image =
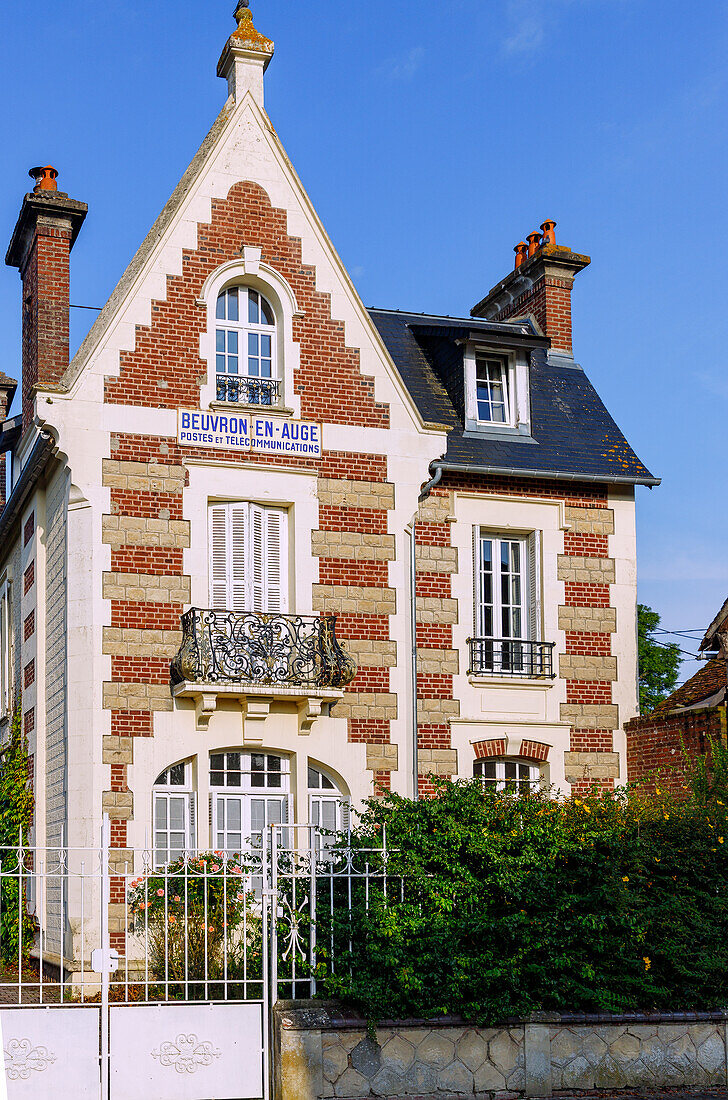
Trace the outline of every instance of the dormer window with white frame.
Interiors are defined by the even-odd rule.
[[[486,434],[530,436],[530,404],[528,388],[528,357],[526,352],[494,350],[470,342],[465,346],[464,359],[465,383],[465,430]]]

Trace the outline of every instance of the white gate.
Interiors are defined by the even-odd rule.
[[[117,852],[109,845],[109,821],[104,818],[100,850],[19,848],[0,850],[0,1021],[8,1100],[167,1100],[269,1100],[271,1072],[269,1056],[269,859],[263,850],[247,857],[221,852],[186,855],[161,866],[152,852]]]
[[[403,880],[392,873],[384,833],[378,849],[353,848],[350,836],[333,835],[311,825],[274,825],[264,830],[259,847],[249,853],[192,852],[166,862],[149,852],[120,852],[109,847],[109,821],[104,818],[100,850],[16,848],[0,850],[0,1019],[8,1100],[209,1100],[269,1100],[273,1073],[270,1036],[271,1006],[277,1000],[315,997],[326,974],[346,965],[355,924],[374,899],[403,900]]]

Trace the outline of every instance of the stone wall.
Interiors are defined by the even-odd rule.
[[[390,1097],[429,1100],[439,1097],[515,1100],[519,1097],[547,1097],[559,1092],[668,1087],[698,1089],[725,1085],[728,1079],[726,1061],[726,1014],[709,1013],[667,1017],[634,1015],[581,1018],[545,1014],[502,1028],[473,1028],[457,1020],[385,1022],[370,1036],[363,1021],[326,1002],[281,1003],[275,1011],[276,1100],[322,1100],[326,1098]]]

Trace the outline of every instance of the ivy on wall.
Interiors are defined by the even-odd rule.
[[[33,819],[34,805],[27,740],[22,731],[22,707],[18,701],[12,720],[9,740],[0,757],[0,857],[2,861],[2,876],[0,880],[0,960],[4,963],[17,963],[19,956],[27,958],[33,942],[35,923],[26,906],[27,880],[18,872],[32,869],[29,854],[24,854],[20,863],[19,845],[27,845]]]

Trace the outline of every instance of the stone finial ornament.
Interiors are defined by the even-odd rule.
[[[239,0],[234,15],[238,23],[237,31],[233,32],[232,38],[247,49],[256,52],[272,55],[274,47],[273,42],[258,32],[253,23],[252,14],[249,7],[250,0]]]

